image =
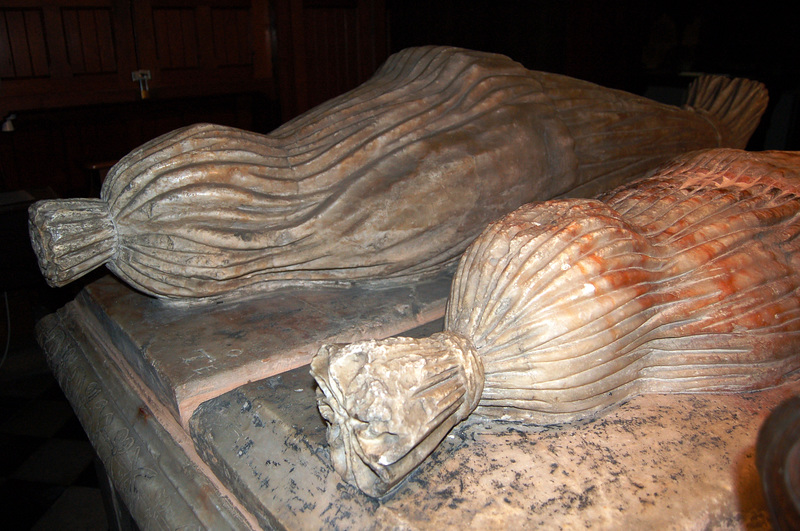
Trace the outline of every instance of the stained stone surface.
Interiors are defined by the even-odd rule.
[[[519,528],[682,529],[768,529],[768,516],[755,465],[755,445],[759,427],[773,407],[800,390],[800,377],[778,388],[738,394],[690,394],[638,396],[597,420],[582,424],[544,427],[472,417],[454,429],[424,463],[407,477],[391,494],[381,499],[370,498],[342,480],[330,465],[323,421],[317,412],[313,380],[305,367],[249,384],[200,405],[189,423],[198,454],[264,526],[277,525],[292,529],[411,529],[462,528],[497,529]]]
[[[255,298],[200,307],[181,307],[149,297],[133,290],[109,275],[89,284],[80,294],[74,304],[94,316],[130,365],[179,422],[185,424],[194,408],[201,402],[249,382],[261,379],[306,364],[323,342],[347,342],[363,338],[388,337],[443,316],[453,271],[445,271],[426,281],[401,287],[370,289],[347,285],[340,288],[294,289],[281,290]]]
[[[779,388],[737,395],[652,395],[635,398],[594,422],[574,426],[534,428],[518,422],[486,421],[476,415],[454,429],[439,448],[388,497],[376,501],[343,482],[330,466],[324,424],[316,408],[314,383],[305,366],[234,389],[201,405],[191,420],[191,441],[167,410],[127,364],[108,332],[77,301],[39,325],[39,338],[61,385],[141,528],[246,528],[250,517],[257,518],[254,527],[350,529],[513,528],[685,528],[767,529],[767,518],[754,463],[756,435],[769,410],[800,391],[797,379]],[[423,337],[442,329],[442,320],[407,334]]]
[[[198,457],[186,433],[152,396],[117,353],[105,334],[74,304],[69,304],[56,313],[48,315],[37,324],[37,339],[57,380],[111,479],[116,492],[141,529],[205,529],[246,530],[259,527],[254,518],[245,510]]]

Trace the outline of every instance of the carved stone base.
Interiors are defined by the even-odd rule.
[[[141,529],[252,529],[256,519],[246,511],[197,456],[186,435],[171,416],[147,391],[128,366],[114,362],[119,355],[107,339],[72,303],[55,314],[45,317],[37,326],[37,335],[52,370],[69,401],[120,497]]]
[[[195,407],[203,401],[245,384],[306,364],[323,343],[385,338],[443,316],[453,272],[445,272],[426,281],[401,287],[378,289],[344,286],[340,288],[286,289],[241,301],[199,306],[179,306],[146,296],[127,287],[110,275],[87,286],[73,304],[97,320],[116,348],[163,404],[184,426]]]

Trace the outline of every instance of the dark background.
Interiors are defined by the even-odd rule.
[[[699,1],[613,1],[435,0],[390,0],[391,51],[426,43],[449,44],[505,54],[531,69],[561,73],[607,86],[653,97],[668,103],[680,104],[691,73],[713,73],[759,80],[767,85],[771,97],[770,106],[759,130],[755,133],[749,149],[800,149],[800,137],[797,126],[797,94],[800,87],[800,39],[789,3],[765,2],[738,3]]]
[[[61,2],[65,6],[84,4],[76,13],[96,12],[98,30],[91,40],[101,50],[111,47],[116,63],[92,70],[86,45],[88,30],[81,32],[84,65],[80,65],[69,45],[62,66],[56,65],[55,39],[45,38],[38,62],[32,45],[37,35],[30,23],[26,37],[33,66],[24,72],[8,26],[22,15],[36,21],[36,12],[15,7],[13,1],[1,5],[0,17],[0,121],[14,114],[14,132],[0,134],[0,192],[48,188],[59,196],[96,196],[102,175],[109,165],[143,142],[183,125],[204,120],[266,133],[290,118],[366,80],[390,53],[414,45],[445,44],[505,54],[531,69],[560,73],[678,104],[693,72],[718,73],[764,81],[770,92],[770,107],[749,149],[798,149],[797,105],[800,41],[789,6],[758,5],[729,7],[720,2],[484,0],[170,0],[94,2],[75,0]],[[167,23],[168,38],[159,34],[159,22],[180,12],[196,21],[208,13],[238,12],[239,21],[218,15],[207,39],[201,23],[183,39],[175,53],[175,23]],[[153,69],[150,98],[142,101],[129,73],[136,68]],[[196,54],[203,63],[203,50],[191,41],[214,42],[215,64],[207,69],[179,56]],[[231,52],[231,43],[247,32],[248,40]],[[102,16],[110,17],[110,29],[102,31]],[[241,56],[222,60],[219,56],[233,53]],[[99,2],[108,8],[90,8]]]
[[[266,133],[300,113],[365,81],[390,54],[406,47],[430,44],[451,45],[508,55],[530,69],[560,73],[679,105],[693,74],[701,72],[745,77],[765,82],[770,94],[770,106],[747,148],[800,150],[800,65],[800,38],[788,2],[783,7],[764,2],[747,5],[706,1],[468,0],[117,0],[22,0],[0,3],[0,120],[14,129],[0,134],[0,245],[7,249],[0,273],[4,285],[38,277],[27,239],[25,210],[32,200],[47,197],[96,197],[107,168],[132,149],[161,134],[196,122],[211,122]],[[144,67],[152,72],[149,97],[143,100],[130,72]]]

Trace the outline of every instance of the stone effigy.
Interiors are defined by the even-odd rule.
[[[443,332],[422,339],[398,338],[322,347],[311,363],[312,373],[319,385],[319,410],[329,424],[327,436],[334,466],[344,479],[373,497],[386,494],[437,446],[450,429],[473,412],[491,418],[550,424],[586,420],[636,394],[649,393],[745,391],[777,385],[800,366],[800,152],[751,153],[721,148],[685,155],[648,178],[604,194],[599,200],[569,199],[527,204],[489,226],[464,253],[454,278]]]
[[[367,280],[391,284],[431,275],[455,263],[466,247],[490,222],[525,203],[563,195],[590,196],[639,176],[667,159],[689,150],[716,146],[744,147],[766,107],[767,95],[761,83],[716,77],[701,78],[692,86],[687,107],[682,109],[559,75],[530,71],[506,57],[452,48],[428,47],[405,50],[391,57],[371,80],[265,135],[205,123],[171,132],[134,150],[111,169],[98,198],[37,202],[30,210],[31,239],[44,275],[52,286],[63,285],[103,264],[134,288],[159,298],[196,300],[242,295],[288,285],[329,284]]]

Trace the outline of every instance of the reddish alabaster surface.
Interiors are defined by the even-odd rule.
[[[800,256],[797,237],[800,230],[798,188],[799,154],[782,152],[748,153],[737,150],[713,150],[683,157],[649,178],[591,200],[552,201],[527,205],[492,225],[467,252],[454,282],[445,329],[472,338],[486,369],[486,383],[478,410],[484,414],[551,422],[579,419],[634,394],[649,391],[720,391],[753,389],[774,385],[800,366]]]
[[[587,419],[638,394],[653,392],[737,392],[777,386],[800,368],[800,198],[797,193],[800,154],[714,150],[687,155],[648,178],[592,200],[570,199],[527,204],[489,226],[465,252],[453,282],[442,338],[450,337],[475,354],[475,374],[485,378],[462,379],[461,356],[450,355],[451,364],[425,364],[428,339],[402,341],[403,352],[389,342],[356,343],[346,348],[355,355],[330,365],[323,349],[312,362],[312,372],[322,388],[321,404],[338,412],[325,418],[330,422],[329,439],[346,453],[336,470],[368,494],[379,495],[394,487],[411,468],[408,461],[419,448],[431,449],[444,436],[439,427],[453,425],[471,412],[436,409],[423,412],[406,408],[402,392],[385,392],[410,371],[420,376],[425,388],[442,387],[454,395],[479,396],[477,414],[538,424],[555,424]],[[365,404],[389,417],[393,426],[427,426],[402,435],[407,454],[399,456],[385,436],[386,447],[364,449],[363,434],[375,432],[371,419],[359,414]],[[385,357],[398,368],[393,374],[375,373]],[[370,386],[340,388],[336,382],[370,381]],[[414,416],[426,414],[427,424]],[[339,426],[354,426],[350,433]]]

